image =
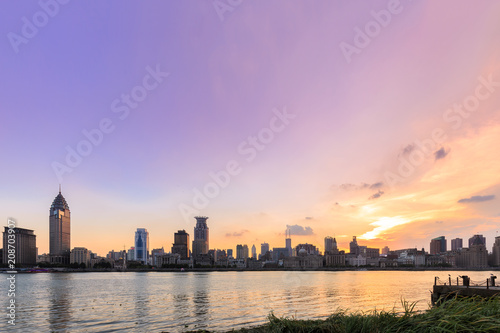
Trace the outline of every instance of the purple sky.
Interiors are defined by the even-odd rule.
[[[132,246],[135,228],[144,227],[151,232],[151,247],[170,247],[177,228],[193,233],[194,219],[183,215],[178,207],[193,206],[194,188],[201,190],[212,180],[209,174],[225,169],[229,160],[238,162],[240,172],[197,213],[210,216],[211,247],[234,248],[237,243],[258,244],[267,241],[273,246],[284,246],[283,234],[287,225],[311,226],[311,235],[295,235],[294,243],[310,241],[323,248],[322,237],[337,235],[343,247],[352,235],[363,235],[367,245],[396,247],[415,246],[428,248],[430,238],[441,235],[467,238],[477,231],[486,235],[489,247],[499,227],[500,157],[498,142],[500,88],[480,88],[487,96],[470,116],[445,120],[444,113],[455,103],[462,103],[481,84],[480,77],[500,82],[500,4],[496,1],[467,2],[395,1],[259,1],[230,6],[226,0],[177,2],[169,1],[71,1],[64,5],[44,0],[0,3],[0,73],[3,84],[0,93],[0,150],[2,157],[0,217],[16,217],[20,226],[36,230],[40,253],[48,251],[48,210],[60,182],[72,212],[72,246],[84,246],[100,254]],[[396,173],[405,147],[414,147],[414,141],[431,138],[434,128],[442,129],[448,139],[432,147],[422,164],[396,184],[388,183],[387,172]],[[70,172],[57,176],[53,164],[66,164],[67,147],[74,149],[86,138],[81,131],[98,128],[102,119],[109,119],[114,129]],[[347,58],[342,50],[343,43],[356,47],[356,31],[373,28],[369,42]],[[147,92],[124,119],[122,96],[134,92]],[[271,138],[265,136],[278,111],[292,116]],[[269,139],[249,162],[250,138],[260,134]],[[27,38],[24,17],[30,22],[42,20],[36,35]],[[462,198],[495,195],[484,202],[457,203]],[[169,75],[158,79],[144,78],[156,69]],[[386,23],[375,23],[374,10]],[[39,14],[44,6],[55,15]],[[156,88],[143,90],[144,80]],[[442,148],[442,159],[432,154]],[[381,187],[362,186],[382,182]]]

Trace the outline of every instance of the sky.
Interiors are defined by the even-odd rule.
[[[285,229],[290,228],[293,246],[307,242],[324,249],[324,236],[334,236],[343,250],[355,234],[362,245],[395,249],[413,247],[429,249],[430,238],[441,236],[466,239],[477,233],[485,235],[489,251],[500,228],[500,5],[499,1],[278,1],[220,0],[179,2],[167,1],[42,1],[0,2],[0,153],[2,157],[0,177],[0,219],[15,218],[19,227],[35,230],[39,254],[48,252],[49,208],[60,186],[71,210],[71,247],[83,246],[101,255],[133,246],[135,229],[148,228],[151,248],[171,248],[174,232],[183,228],[192,235],[196,216],[209,216],[210,248],[235,249],[237,244],[257,245],[267,241],[271,247],[285,247]]]

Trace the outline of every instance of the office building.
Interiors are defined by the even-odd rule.
[[[70,209],[65,199],[61,193],[61,189],[59,189],[59,193],[55,198],[50,208],[49,215],[49,255],[51,264],[59,264],[68,265],[70,262]]]
[[[255,245],[252,245],[251,251],[252,255],[253,256],[251,257],[256,259],[257,258],[257,254]]]
[[[180,230],[176,233],[174,233],[174,242],[172,247],[171,252],[174,253],[180,254],[181,258],[181,260],[185,260],[189,258],[189,234],[184,230]]]
[[[495,241],[493,245],[492,252],[492,260],[491,265],[494,266],[500,266],[500,236],[496,236],[498,237],[495,237]]]
[[[463,240],[460,238],[456,238],[451,240],[451,250],[453,251],[457,251],[463,248]]]
[[[356,236],[353,236],[353,240],[351,241],[349,245],[350,249],[350,254],[359,255],[360,253],[359,247],[357,241]]]
[[[473,235],[470,239],[469,237],[468,244],[470,249],[472,245],[485,245],[486,247],[486,240],[484,236],[483,235],[475,234],[477,235]]]
[[[85,268],[90,268],[91,264],[91,253],[87,248],[83,247],[76,247],[71,250],[70,257],[70,263],[85,264]]]
[[[440,236],[431,240],[430,247],[430,254],[433,255],[446,252],[447,250],[447,244],[445,236]]]
[[[36,248],[36,236],[32,230],[16,227],[12,229],[14,233],[9,233],[10,228],[6,225],[3,235],[3,247],[2,260],[4,264],[8,264],[11,259],[21,266],[35,266],[37,261]],[[9,258],[9,245],[14,246],[14,258]],[[9,235],[14,235],[14,237],[9,237]]]
[[[268,251],[269,253],[269,250],[270,248],[268,243],[265,242],[261,244],[261,246],[260,257],[264,256]]]
[[[208,217],[195,216],[196,221],[196,225],[194,228],[194,238],[192,246],[192,255],[195,257],[201,254],[207,254],[209,249],[209,229],[207,225],[207,221]]]
[[[138,228],[135,234],[135,243],[134,260],[140,262],[144,264],[148,264],[149,262],[149,234],[146,228]]]
[[[245,245],[238,244],[236,248],[236,255],[237,255],[236,259],[245,259],[249,257],[249,254],[248,247],[245,243]]]
[[[329,236],[328,236],[324,238],[325,246],[325,251],[324,253],[325,255],[329,253],[334,253],[335,250],[337,250],[337,244],[336,239]]]

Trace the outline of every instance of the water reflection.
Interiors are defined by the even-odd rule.
[[[50,331],[64,331],[69,328],[68,324],[72,322],[72,314],[71,310],[72,306],[72,283],[73,275],[69,274],[50,274],[48,289],[49,291],[49,315],[48,320],[50,324]]]
[[[113,273],[19,274],[19,332],[32,332],[34,322],[38,332],[109,332],[116,331],[149,332],[182,332],[187,330],[206,329],[218,331],[236,329],[264,323],[269,313],[273,312],[278,316],[293,316],[300,319],[326,317],[338,308],[363,311],[400,308],[400,298],[410,301],[425,300],[417,305],[417,309],[428,309],[429,291],[432,286],[436,272],[369,272],[255,272]],[[481,280],[493,272],[446,272],[443,277],[469,274],[473,280]]]

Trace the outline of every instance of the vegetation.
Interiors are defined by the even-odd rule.
[[[344,310],[340,310],[324,320],[298,320],[287,318],[277,318],[271,313],[268,318],[269,322],[263,326],[235,331],[252,333],[269,332],[277,333],[282,332],[310,333],[315,332],[361,332],[365,333],[378,332],[499,332],[500,322],[500,298],[483,299],[483,297],[454,298],[445,302],[441,306],[432,308],[423,312],[414,310],[416,304],[403,301],[404,313],[397,313],[394,309],[390,311],[381,311],[348,313]]]

